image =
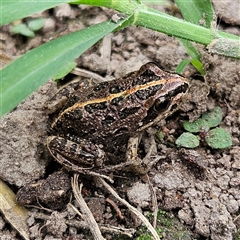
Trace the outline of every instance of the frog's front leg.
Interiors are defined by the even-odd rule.
[[[62,165],[70,170],[72,170],[78,166],[81,167],[85,167],[82,169],[91,169],[95,167],[102,167],[104,159],[106,158],[104,151],[99,148],[98,145],[92,143],[86,140],[75,137],[68,137],[69,139],[57,136],[51,136],[47,138],[47,146],[52,156]]]
[[[143,133],[139,132],[134,137],[130,137],[128,141],[127,149],[125,158],[125,162],[112,166],[106,167],[105,166],[104,171],[116,171],[120,169],[125,169],[123,170],[134,172],[135,174],[139,174],[142,175],[146,174],[149,170],[150,169],[147,163],[145,162],[140,158],[138,156],[137,152],[139,144],[141,140],[142,134]]]
[[[142,137],[142,133],[141,132],[132,137],[130,137],[128,141],[128,143],[126,155],[126,162],[129,166],[130,170],[137,174],[138,174],[142,175],[147,173],[149,170],[148,166],[139,158],[137,153],[138,147]]]
[[[146,153],[147,152],[146,156],[142,159],[138,157],[138,153],[137,152],[139,144],[142,138],[142,133],[139,133],[133,137],[130,138],[128,142],[126,157],[126,161],[131,169],[131,170],[137,174],[143,175],[147,173],[152,167],[153,165],[157,163],[160,159],[165,158],[164,156],[157,156],[157,148],[155,140],[155,134],[151,133],[147,140],[148,142],[149,143],[144,143],[145,149]]]

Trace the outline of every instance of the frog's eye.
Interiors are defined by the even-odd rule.
[[[170,98],[160,97],[162,98],[158,98],[155,102],[153,108],[154,106],[154,111],[159,112],[157,113],[161,112],[164,112],[169,106],[171,102],[171,98]]]

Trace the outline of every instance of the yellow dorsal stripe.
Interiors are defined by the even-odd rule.
[[[159,85],[163,85],[167,82],[176,81],[176,78],[170,78],[168,79],[163,79],[149,82],[143,85],[137,85],[133,87],[130,89],[125,90],[125,91],[114,94],[111,94],[103,98],[98,98],[87,101],[82,102],[78,102],[73,105],[74,106],[69,107],[62,112],[54,122],[53,125],[65,114],[75,109],[75,108],[79,108],[84,107],[84,106],[107,101],[111,101],[116,98],[123,96],[127,96],[140,90],[143,90],[152,86]],[[185,82],[184,78],[181,78],[179,75],[179,79],[181,82]]]
[[[155,81],[149,82],[143,85],[137,85],[131,88],[121,92],[115,94],[111,94],[103,98],[98,98],[83,102],[77,103],[70,107],[65,110],[61,115],[65,113],[66,112],[70,111],[75,108],[78,107],[84,107],[84,106],[96,103],[99,103],[107,101],[111,101],[116,98],[123,96],[127,96],[140,90],[146,89],[147,88],[151,86],[160,85],[161,85],[165,84],[166,80],[157,80],[159,81]]]

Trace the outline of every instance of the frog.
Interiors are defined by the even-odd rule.
[[[136,147],[138,141],[130,141],[130,139],[139,138],[144,130],[156,124],[163,119],[168,117],[178,109],[189,88],[189,83],[188,79],[178,74],[162,70],[156,62],[148,62],[140,67],[137,71],[131,72],[122,77],[113,80],[90,85],[86,88],[80,83],[76,83],[74,88],[61,90],[60,95],[64,95],[63,99],[53,111],[57,113],[50,126],[50,135],[47,139],[46,144],[49,151],[55,160],[69,170],[80,173],[94,175],[114,169],[115,170],[127,166],[134,165],[134,169],[141,169],[141,174],[145,173],[150,169],[145,166],[141,166],[141,161],[124,161],[129,155],[128,150],[130,145]],[[52,106],[51,99],[46,105]],[[56,96],[52,99],[56,100]]]

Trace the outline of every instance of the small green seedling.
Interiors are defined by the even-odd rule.
[[[176,141],[176,144],[181,147],[192,148],[198,147],[200,143],[200,140],[204,140],[211,148],[216,149],[221,149],[226,148],[232,145],[232,139],[229,133],[221,127],[217,127],[222,120],[223,115],[222,111],[220,107],[217,106],[208,112],[203,114],[201,118],[193,122],[184,121],[183,125],[184,129],[188,131],[180,135]],[[199,133],[199,135],[195,135],[192,133]],[[213,127],[214,129],[209,130]]]
[[[26,23],[21,23],[12,27],[11,30],[13,33],[18,34],[25,35],[23,36],[30,37],[34,37],[35,35],[34,31],[36,31],[42,28],[44,24],[45,20],[44,18],[35,18],[37,19],[32,19],[30,20]]]

